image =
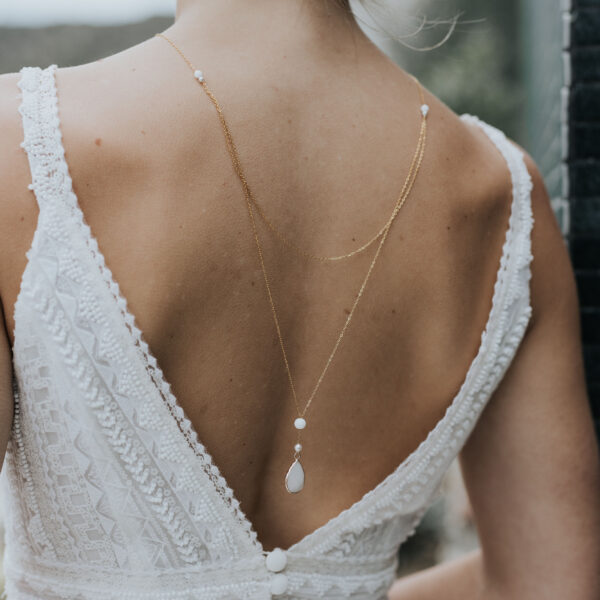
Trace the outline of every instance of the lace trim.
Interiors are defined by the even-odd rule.
[[[207,573],[188,571],[164,574],[148,573],[129,573],[114,569],[101,572],[94,570],[72,569],[59,565],[44,564],[36,562],[16,564],[10,559],[5,562],[7,596],[12,600],[23,600],[31,598],[35,600],[118,600],[211,600],[268,600],[272,597],[269,591],[269,582],[257,577],[257,570],[240,565],[239,577],[231,577],[231,571],[225,570]]]
[[[9,549],[5,558],[7,579],[29,584],[36,592],[51,591],[61,598],[81,597],[87,600],[94,598],[157,598],[161,600],[168,598],[191,598],[195,599],[230,598],[243,598],[247,597],[245,587],[255,591],[268,582],[269,573],[260,567],[264,564],[261,555],[235,561],[235,572],[231,566],[197,565],[193,567],[176,568],[160,571],[139,571],[84,563],[68,564],[32,557],[13,556]]]
[[[133,600],[266,600],[272,597],[269,589],[271,573],[258,578],[259,565],[250,563],[237,566],[234,578],[229,570],[220,570],[171,572],[166,574],[133,574],[117,570],[75,569],[38,561],[14,563],[10,557],[6,562],[7,586],[11,599],[22,600],[24,592],[37,599],[41,597],[47,600],[69,600],[73,599],[102,600],[127,598]],[[397,566],[397,557],[392,557],[385,569],[365,574],[359,572],[339,574],[316,574],[311,564],[306,571],[300,568],[286,569],[289,585],[284,598],[310,600],[325,598],[332,600],[384,600],[394,580]],[[97,586],[100,581],[106,582],[102,587]]]
[[[30,546],[45,557],[52,556],[61,561],[74,561],[77,556],[85,555],[93,562],[106,561],[116,567],[114,548],[102,534],[102,529],[84,481],[77,470],[74,448],[68,436],[64,418],[68,418],[68,409],[50,380],[48,364],[50,353],[39,339],[33,339],[20,336],[15,357],[15,387],[25,390],[21,401],[20,393],[14,396],[19,408],[13,431],[21,453],[20,472],[27,473],[28,490],[24,493],[30,498],[35,497],[37,502],[28,505],[22,516],[27,519],[26,530]],[[81,541],[78,554],[74,549],[72,540],[79,537]],[[50,540],[53,545],[50,549],[45,546],[44,540]]]
[[[349,598],[356,600],[386,600],[388,592],[394,581],[398,562],[395,558],[386,571],[373,573],[367,575],[359,573],[347,574],[342,577],[338,576],[322,576],[316,577],[313,571],[302,572],[298,570],[294,570],[289,573],[289,585],[286,598],[302,598],[302,600],[313,600],[325,598],[329,600],[345,600]]]
[[[70,329],[70,324],[60,304],[39,287],[35,294],[30,293],[30,298],[64,358],[64,363],[70,371],[74,380],[78,385],[104,433],[106,439],[130,476],[144,494],[148,504],[171,537],[174,545],[183,561],[191,565],[198,564],[207,554],[207,550],[199,540],[189,534],[184,524],[186,519],[181,510],[175,503],[169,490],[162,485],[156,469],[150,464],[140,441],[128,431],[128,425],[117,404],[107,391],[86,354],[81,350],[79,344],[74,344],[66,334]]]
[[[12,385],[14,404],[14,410],[13,425],[11,433],[11,438],[8,445],[5,465],[6,475],[10,480],[10,514],[16,516],[17,512],[12,505],[14,495],[17,489],[23,489],[26,501],[30,511],[29,515],[41,515],[34,487],[32,474],[27,460],[21,426],[21,409],[20,396],[16,379],[13,378]],[[21,533],[25,535],[30,545],[45,554],[49,554],[53,558],[57,558],[55,550],[48,537],[40,519],[34,517],[29,519],[26,524],[23,518],[20,524],[23,529]]]

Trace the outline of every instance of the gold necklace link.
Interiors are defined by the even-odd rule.
[[[304,409],[300,409],[292,376],[283,341],[274,301],[265,265],[262,247],[260,243],[252,206],[254,203],[260,215],[261,210],[253,199],[249,186],[243,172],[235,144],[219,103],[208,87],[203,77],[197,79],[215,107],[225,136],[228,151],[232,160],[235,171],[242,184],[250,220],[257,248],[266,289],[278,338],[298,417],[304,417],[318,390],[348,327],[359,301],[362,296],[393,222],[398,213],[411,192],[423,159],[425,148],[427,126],[426,119],[429,107],[424,103],[423,91],[419,82],[413,77],[418,86],[421,102],[421,122],[418,143],[399,197],[390,218],[377,235],[364,245],[349,254],[336,257],[321,257],[307,253],[294,246],[294,248],[306,256],[320,260],[337,260],[357,254],[365,249],[381,236],[380,242],[348,315],[325,365],[311,394]],[[183,58],[194,74],[199,73],[187,58],[175,44],[163,34],[159,33],[155,36],[163,37]]]

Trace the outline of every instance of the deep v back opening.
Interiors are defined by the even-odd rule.
[[[58,201],[64,202],[75,220],[87,247],[98,267],[96,275],[108,289],[122,320],[122,325],[127,331],[128,343],[135,347],[136,353],[155,390],[159,394],[185,440],[196,456],[215,487],[219,495],[228,506],[234,519],[241,525],[258,551],[265,553],[252,524],[242,510],[234,492],[230,487],[199,438],[197,432],[172,392],[170,386],[127,305],[99,247],[98,243],[85,219],[73,187],[63,145],[58,105],[58,94],[55,75],[57,66],[52,64],[49,68],[51,79],[52,121],[47,124],[52,130],[58,155],[50,158],[54,161],[54,167],[61,175]],[[394,481],[411,475],[411,470],[419,468],[420,459],[434,443],[452,416],[460,410],[468,389],[482,366],[484,354],[488,348],[487,342],[493,335],[492,326],[499,321],[493,318],[502,305],[502,297],[507,286],[503,284],[511,254],[509,250],[515,229],[517,198],[517,184],[513,170],[509,168],[513,186],[510,217],[506,232],[492,296],[492,303],[475,357],[470,364],[459,390],[445,410],[444,414],[417,447],[387,476],[378,484],[350,506],[290,546],[287,550],[292,551],[299,549],[321,534],[335,527],[346,519],[356,516],[372,497],[384,492]],[[18,333],[19,307],[22,297],[23,282],[28,274],[29,259],[21,279],[20,289],[14,306],[15,344]],[[463,118],[476,120],[482,126],[488,137],[492,137],[485,125],[469,115],[463,115]],[[498,142],[492,138],[508,163],[507,147],[500,147]],[[34,235],[33,248],[39,229],[39,219]],[[30,260],[31,248],[26,254]]]

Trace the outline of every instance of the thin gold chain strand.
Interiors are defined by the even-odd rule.
[[[390,229],[394,219],[411,192],[424,156],[426,137],[426,118],[427,112],[422,112],[422,116],[418,143],[406,178],[399,198],[394,208],[392,215],[382,230],[373,240],[381,235],[381,240],[347,318],[330,354],[326,364],[314,388],[304,409],[300,409],[294,384],[282,337],[279,323],[264,261],[263,251],[259,239],[251,201],[252,197],[239,160],[236,147],[224,117],[221,107],[204,80],[199,82],[216,108],[225,136],[229,153],[232,159],[236,173],[241,181],[260,261],[268,297],[293,397],[297,412],[301,418],[305,415],[330,365],[354,313],[356,307],[363,293]],[[195,68],[174,43],[162,34],[155,34],[166,40],[182,57],[191,69],[196,72]],[[419,91],[423,110],[423,92],[419,82],[415,79],[419,87]]]
[[[397,214],[396,204],[389,219],[371,239],[354,250],[346,254],[331,256],[323,256],[310,253],[304,250],[289,240],[272,222],[266,215],[256,200],[242,172],[238,171],[237,173],[241,180],[243,185],[260,216],[268,227],[283,244],[298,254],[306,258],[316,260],[323,262],[330,262],[337,261],[352,257],[364,251],[368,248],[379,238],[394,219]],[[205,88],[219,113],[219,116],[226,135],[234,148],[235,147],[227,126],[223,118],[221,118],[221,110],[214,96]],[[179,48],[168,38],[163,34],[157,33],[154,37],[163,37],[180,55],[194,72],[195,68]],[[424,103],[423,92],[419,84],[419,92],[422,104]],[[235,157],[233,162],[237,163]],[[419,82],[413,77],[418,84]],[[236,172],[238,167],[236,164]]]

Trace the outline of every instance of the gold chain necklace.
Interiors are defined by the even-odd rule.
[[[337,261],[352,257],[364,251],[372,245],[376,240],[382,236],[384,232],[391,224],[397,214],[395,207],[390,217],[377,233],[366,242],[351,252],[344,254],[332,256],[325,256],[313,254],[304,250],[288,239],[272,222],[266,215],[264,211],[256,201],[249,187],[247,187],[247,193],[250,200],[253,204],[262,220],[281,242],[287,247],[305,258],[316,260],[323,262],[330,262]],[[196,71],[190,62],[175,44],[164,35],[159,33],[154,37],[162,37],[168,41],[182,57],[194,72]],[[422,90],[419,85],[419,90],[421,98],[421,104],[424,105],[424,100]],[[223,126],[226,126],[223,120]]]
[[[185,61],[217,110],[224,134],[227,146],[235,171],[241,182],[247,204],[248,212],[257,248],[266,289],[296,409],[298,417],[293,421],[297,432],[297,441],[294,447],[294,459],[284,478],[287,492],[296,493],[303,489],[305,478],[304,470],[300,462],[300,455],[302,448],[300,441],[300,432],[307,426],[305,415],[315,396],[339,346],[369,279],[387,236],[393,221],[409,195],[421,165],[425,149],[426,133],[426,119],[430,108],[424,101],[423,91],[419,82],[413,77],[417,83],[421,102],[420,108],[421,120],[418,143],[399,197],[390,218],[384,227],[368,244],[345,256],[352,256],[368,246],[377,238],[381,237],[378,247],[350,311],[320,376],[303,410],[299,406],[297,396],[282,337],[279,323],[265,266],[262,248],[259,239],[252,204],[255,203],[242,169],[234,142],[220,106],[214,95],[207,86],[203,73],[195,68],[178,47],[162,33],[158,33],[154,36],[164,38],[180,55]],[[321,259],[336,260],[342,257],[321,257]],[[304,255],[320,258],[309,254],[302,251]]]

